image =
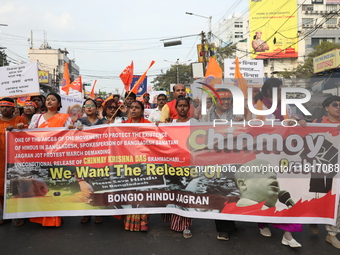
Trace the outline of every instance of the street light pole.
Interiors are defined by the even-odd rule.
[[[209,19],[209,37],[208,35],[209,40],[209,44],[211,43],[212,31],[212,16],[207,17],[205,16],[200,15],[189,12],[186,12],[186,14],[194,16],[197,16],[202,18]]]

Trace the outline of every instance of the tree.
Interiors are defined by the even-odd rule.
[[[224,69],[224,59],[233,58],[235,58],[236,46],[236,44],[232,45],[223,47],[217,47],[216,49],[217,61],[222,69],[223,71]]]
[[[5,50],[0,50],[0,66],[8,66],[9,64],[7,60],[7,56],[4,51]]]
[[[307,55],[307,58],[295,68],[294,67],[291,71],[285,68],[285,71],[278,74],[281,77],[286,78],[290,78],[294,77],[299,78],[308,78],[310,77],[314,74],[313,69],[313,58],[320,55],[337,48],[340,48],[340,43],[336,44],[325,41],[320,44],[320,45],[313,47],[313,52]]]
[[[176,84],[177,82],[177,69],[178,71],[179,83],[184,84],[189,84],[191,81],[191,65],[181,64],[173,64],[163,75],[163,73],[157,76],[151,83],[155,85],[152,87],[156,90],[168,90],[169,92],[169,88],[170,84]]]

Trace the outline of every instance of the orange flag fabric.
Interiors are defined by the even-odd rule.
[[[124,88],[126,92],[129,91],[130,84],[132,83],[133,75],[134,71],[134,67],[133,60],[130,65],[126,67],[120,75],[121,76],[119,76],[122,81],[124,85]]]
[[[95,80],[91,90],[90,97],[90,98],[94,99],[95,95],[95,87],[97,80]]]
[[[238,87],[242,90],[244,96],[247,97],[247,89],[248,85],[241,72],[240,71],[239,61],[237,57],[235,60],[235,67],[234,80],[234,85]]]
[[[70,86],[73,90],[78,90],[76,91],[82,92],[82,77],[80,76],[72,82]]]
[[[136,94],[137,96],[138,89],[140,85],[143,81],[145,78],[147,74],[147,73],[152,66],[155,62],[156,61],[151,61],[151,62],[148,68],[143,74],[136,82],[130,92],[130,93],[132,92]]]
[[[69,94],[70,84],[71,86],[70,81],[68,64],[66,61],[64,64],[64,73],[62,83],[62,90],[66,92],[66,96],[67,95]]]
[[[205,83],[209,85],[220,84],[222,84],[223,71],[222,70],[215,58],[211,57],[210,57],[207,68],[205,76]]]

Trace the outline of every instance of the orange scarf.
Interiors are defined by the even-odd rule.
[[[58,113],[46,121],[39,125],[39,128],[52,127],[63,127],[65,123],[69,116],[69,114],[59,113]]]

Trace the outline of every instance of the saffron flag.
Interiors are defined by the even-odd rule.
[[[66,61],[64,64],[64,73],[62,83],[62,90],[66,92],[66,96],[67,95],[69,94],[70,84],[71,86],[70,81],[68,64]]]
[[[124,85],[125,90],[126,92],[129,91],[130,83],[131,85],[134,71],[134,67],[133,60],[130,65],[126,67],[120,75],[121,76],[119,76],[122,81]]]
[[[240,88],[245,96],[247,95],[247,89],[248,85],[246,81],[240,71],[239,61],[237,57],[235,60],[235,68],[234,81],[234,85]]]
[[[73,90],[78,90],[76,91],[82,92],[82,77],[80,76],[72,82],[70,86]]]
[[[132,89],[131,88],[131,92],[133,92],[133,93],[137,94],[139,86],[143,81],[145,78],[147,73],[152,66],[155,62],[156,61],[151,61],[150,66],[148,68],[143,74],[137,81],[134,85]]]
[[[212,57],[210,57],[207,68],[205,76],[205,83],[209,85],[220,84],[222,84],[222,75],[223,73],[221,68],[216,60]]]
[[[26,101],[30,100],[30,97],[18,97],[17,100],[17,104],[20,106],[24,106]]]
[[[97,80],[95,80],[93,85],[91,89],[90,98],[94,99],[95,95],[95,87]]]

